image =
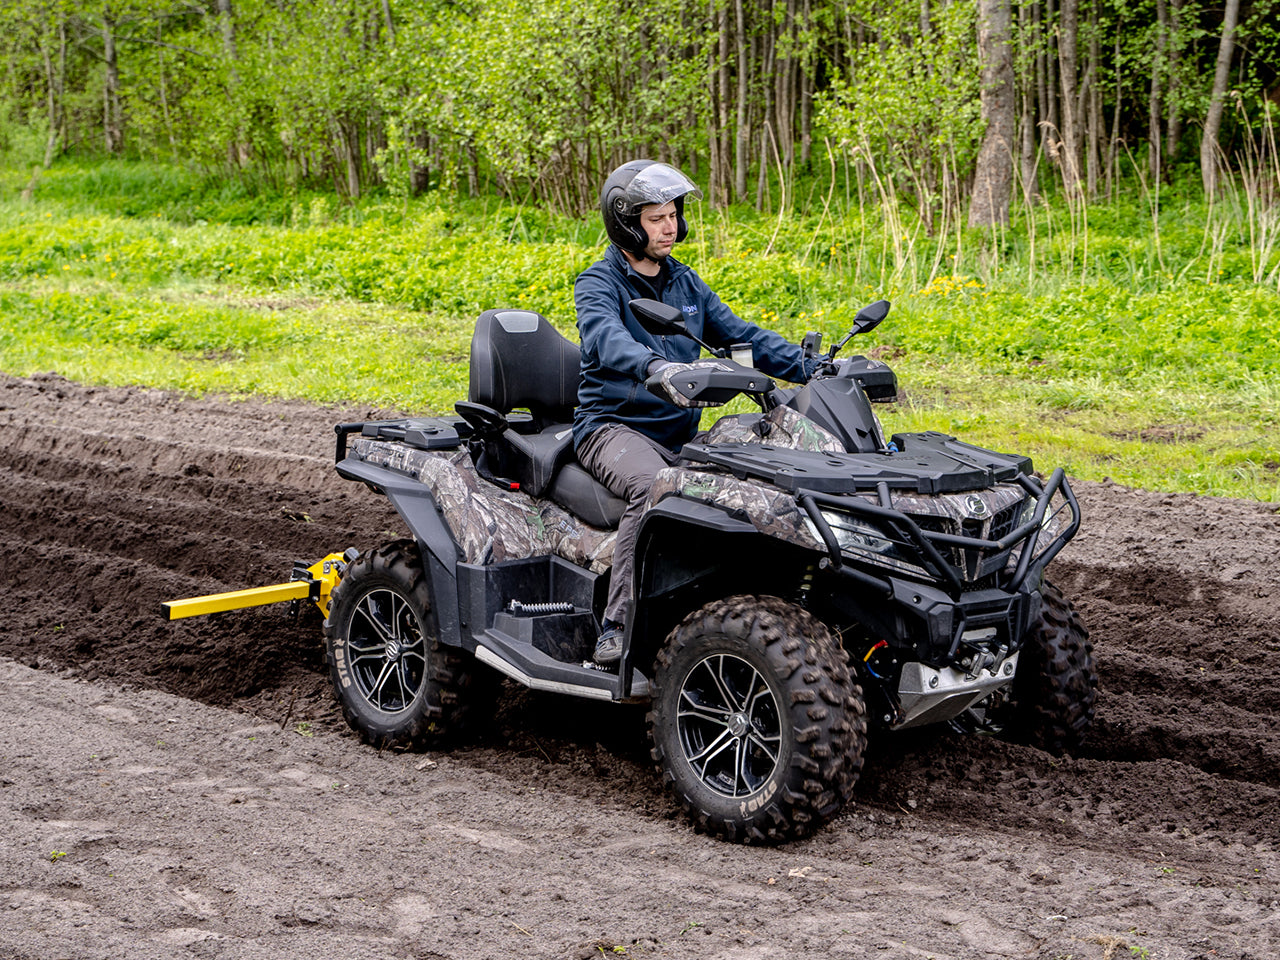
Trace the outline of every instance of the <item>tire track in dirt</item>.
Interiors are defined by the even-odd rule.
[[[131,682],[272,718],[306,719],[331,732],[342,727],[327,691],[318,618],[310,608],[295,620],[274,607],[166,624],[158,612],[162,600],[285,580],[293,562],[352,546],[367,548],[399,534],[401,523],[385,500],[338,478],[332,468],[333,422],[379,415],[282,403],[187,399],[145,390],[90,388],[48,377],[0,380],[0,477],[8,500],[0,533],[0,575],[8,587],[11,614],[0,626],[0,653],[51,670]],[[1208,873],[1235,874],[1251,851],[1280,841],[1280,744],[1275,687],[1280,671],[1280,627],[1270,561],[1280,550],[1280,520],[1273,505],[1138,493],[1104,484],[1079,484],[1085,527],[1051,572],[1091,628],[1101,679],[1097,726],[1079,757],[1056,759],[1026,747],[934,730],[875,739],[855,797],[857,809],[935,822],[939,830],[963,830],[967,824],[1060,836],[1066,844],[1198,856]],[[457,754],[459,761],[517,779],[555,777],[570,794],[621,799],[640,815],[667,818],[675,813],[656,788],[635,710],[556,702],[507,687],[491,724]],[[832,829],[863,829],[852,812]]]

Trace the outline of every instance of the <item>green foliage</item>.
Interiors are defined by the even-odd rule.
[[[715,173],[716,201],[760,177],[761,200],[809,172],[810,151],[826,135],[843,163],[873,171],[886,219],[918,217],[928,234],[964,203],[980,137],[975,1],[761,5],[662,0],[633,5],[614,0],[486,0],[340,4],[242,0],[226,5],[130,0],[73,4],[69,0],[9,0],[0,9],[0,152],[27,170],[46,163],[45,154],[102,153],[182,162],[254,187],[330,190],[353,199],[383,190],[400,199],[433,189],[470,194],[489,191],[571,212],[589,209],[605,173],[621,160],[652,153]],[[1145,150],[1148,90],[1156,82],[1160,116],[1178,119],[1172,161],[1187,160],[1208,101],[1221,24],[1220,7],[1201,0],[1163,5],[1172,21],[1162,29],[1154,0],[1111,0],[1088,7],[1079,28],[1080,74],[1101,97],[1100,129],[1115,119],[1118,140],[1100,144],[1103,154]],[[1231,72],[1234,103],[1222,139],[1232,166],[1256,136],[1280,49],[1276,0],[1260,0],[1244,8]],[[1038,73],[1055,61],[1062,25],[1050,4],[1014,5],[1013,42],[1019,89],[1034,90]],[[1035,97],[1025,124],[1042,134],[1055,114]],[[1051,189],[1054,148],[1043,143],[1037,176]],[[279,223],[281,210],[256,213]]]
[[[1280,499],[1280,302],[1275,284],[1253,281],[1249,225],[1172,191],[1156,216],[1139,198],[1090,210],[1088,232],[1059,232],[1062,210],[1047,206],[997,239],[979,232],[915,238],[897,254],[877,213],[827,196],[818,182],[810,205],[784,217],[691,205],[692,237],[678,252],[743,316],[798,340],[808,328],[838,339],[860,306],[883,295],[895,303],[888,321],[847,349],[884,355],[897,369],[907,400],[879,410],[890,430],[940,429],[989,446],[1032,453],[1038,465],[1150,487]],[[90,382],[137,383],[194,391],[249,392],[405,410],[448,411],[466,392],[468,343],[476,314],[492,306],[536,308],[573,337],[573,280],[602,251],[600,225],[515,205],[369,199],[343,206],[320,194],[268,194],[257,206],[235,191],[171,167],[115,163],[54,166],[35,202],[0,201],[0,369],[22,375],[51,370]],[[1224,225],[1206,245],[1205,221]],[[18,181],[22,173],[0,170],[0,183]]]
[[[987,364],[1010,371],[1034,364],[1043,373],[1089,374],[1130,380],[1154,373],[1166,376],[1181,374],[1199,379],[1210,362],[1215,380],[1228,389],[1244,377],[1280,373],[1280,302],[1271,290],[1187,282],[1143,294],[1105,280],[1058,290],[1051,296],[1031,296],[1017,289],[984,290],[982,296],[935,294],[936,284],[905,305],[906,310],[923,314],[923,322],[900,326],[894,340],[905,349],[938,355],[948,353],[985,357]],[[925,305],[922,301],[932,298],[942,302]]]
[[[28,171],[41,163],[48,130],[47,119],[36,116],[23,123],[14,115],[18,108],[13,102],[0,102],[0,165],[18,171]]]
[[[922,32],[918,7],[870,5],[866,25],[888,41],[878,51],[864,50],[856,62],[850,79],[837,78],[818,100],[818,117],[821,130],[856,162],[871,167],[877,190],[886,201],[901,195],[911,198],[925,223],[932,224],[941,204],[945,170],[950,169],[953,183],[958,171],[971,169],[983,130],[979,121],[979,71],[973,41],[976,7],[970,2],[956,2],[934,9],[928,34]]]

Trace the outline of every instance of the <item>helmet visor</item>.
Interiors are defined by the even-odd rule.
[[[690,196],[695,199],[702,199],[702,193],[695,183],[677,169],[665,163],[654,163],[639,172],[623,192],[619,212],[626,214],[638,213],[645,206],[665,204],[683,196]]]

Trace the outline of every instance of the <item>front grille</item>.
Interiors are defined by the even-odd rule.
[[[928,505],[931,512],[920,512],[921,500],[913,498],[903,511],[926,535],[933,534],[964,537],[973,540],[1000,540],[1015,529],[1025,503],[1025,495],[1017,491],[1013,499],[987,517],[964,515],[971,512],[963,496],[947,496],[934,499]],[[930,538],[945,561],[955,568],[968,587],[975,588],[983,585],[995,586],[999,577],[999,568],[1005,564],[996,561],[996,552],[975,547],[951,545]]]
[[[1015,529],[1024,504],[1020,501],[997,512],[991,523],[988,538],[994,540],[998,540],[1007,535]]]
[[[1031,568],[1030,563],[1048,563],[1074,534],[1079,524],[1079,509],[1059,468],[1043,488],[1031,478],[958,493],[936,494],[888,490],[885,483],[878,492],[847,496],[804,491],[797,498],[815,537],[823,542],[834,557],[893,570],[908,576],[939,578],[950,590],[971,592],[988,589],[1016,589]],[[1024,556],[1029,537],[1037,539],[1034,557]],[[1043,514],[1046,519],[1038,530],[1028,521]],[[1060,494],[1065,503],[1055,509],[1052,501]],[[1058,521],[1058,512],[1071,514],[1066,521]]]

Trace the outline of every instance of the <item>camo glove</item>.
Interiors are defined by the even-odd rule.
[[[722,362],[714,360],[698,360],[689,363],[679,362],[666,363],[658,368],[656,375],[663,392],[672,403],[681,408],[704,408],[718,406],[717,403],[689,399],[672,384],[674,380],[684,374],[698,370],[716,370],[730,372],[733,368]]]

